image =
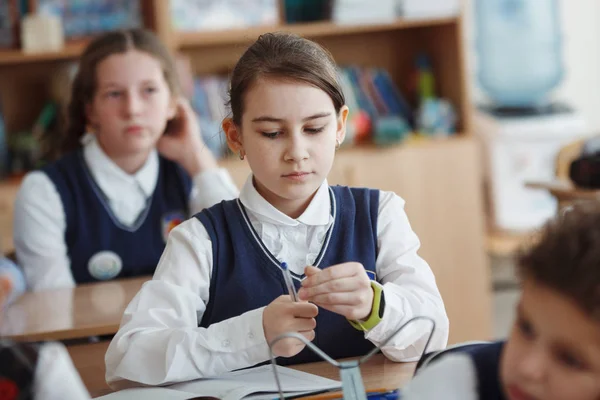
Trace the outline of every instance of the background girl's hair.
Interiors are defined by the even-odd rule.
[[[293,34],[287,33],[268,33],[260,36],[244,53],[237,63],[232,73],[229,94],[229,105],[231,109],[233,121],[236,125],[241,126],[241,119],[243,112],[243,100],[248,89],[260,78],[280,79],[305,83],[316,87],[327,93],[332,100],[337,114],[345,103],[345,99],[338,80],[336,64],[329,52],[316,43]]]
[[[124,53],[130,50],[138,50],[150,54],[161,62],[165,79],[171,91],[172,95],[177,96],[181,92],[173,60],[169,52],[154,33],[141,29],[111,32],[98,37],[89,44],[80,58],[78,71],[72,84],[71,96],[67,112],[67,127],[58,145],[61,154],[77,149],[80,145],[80,139],[86,131],[87,124],[86,107],[92,100],[96,90],[96,70],[99,63],[111,55],[119,53]]]

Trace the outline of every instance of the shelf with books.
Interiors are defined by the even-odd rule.
[[[59,51],[35,53],[26,53],[19,49],[0,49],[0,67],[12,65],[13,66],[18,66],[23,64],[39,62],[47,62],[73,59],[77,58],[81,54],[87,43],[82,41],[66,45],[64,48]]]
[[[249,28],[217,31],[185,32],[175,32],[175,45],[179,48],[190,48],[202,46],[213,46],[249,43],[261,34],[272,31],[285,31],[295,33],[304,37],[313,38],[330,36],[349,35],[374,32],[392,31],[413,28],[417,28],[456,24],[460,17],[454,17],[448,17],[421,19],[399,19],[391,23],[373,24],[338,24],[329,21],[321,22],[260,26]]]

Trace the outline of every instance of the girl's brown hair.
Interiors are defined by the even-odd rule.
[[[233,122],[238,126],[241,126],[244,96],[256,81],[262,78],[281,79],[304,83],[317,87],[327,93],[331,97],[337,114],[345,103],[345,99],[338,80],[336,64],[330,53],[318,44],[293,34],[285,33],[268,33],[260,36],[244,53],[237,63],[232,73],[229,92],[229,104],[231,108]]]
[[[161,62],[165,79],[173,96],[180,95],[180,88],[173,59],[166,48],[154,33],[143,29],[130,30],[111,32],[98,37],[89,44],[80,58],[78,71],[73,81],[70,100],[67,113],[68,122],[66,131],[63,136],[59,147],[62,154],[77,149],[80,145],[80,138],[85,133],[87,124],[86,107],[92,100],[96,91],[96,71],[98,64],[111,55],[126,52],[130,50],[139,50],[151,55]]]

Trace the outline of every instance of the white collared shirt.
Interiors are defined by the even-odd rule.
[[[250,366],[270,359],[263,328],[263,307],[203,328],[197,326],[206,309],[213,266],[212,243],[205,228],[198,219],[192,218],[175,228],[169,236],[167,245],[153,279],[145,284],[126,309],[118,332],[112,341],[106,355],[106,380],[110,384],[117,388],[130,381],[153,385],[158,385],[190,380]],[[364,335],[376,345],[380,345],[403,324],[415,316],[428,316],[436,322],[436,330],[428,350],[440,349],[446,346],[449,329],[447,315],[432,272],[427,263],[416,254],[421,244],[410,226],[404,208],[404,201],[394,193],[381,191],[377,227],[378,256],[376,262],[376,273],[385,291],[386,307],[381,322]],[[267,248],[277,259],[286,259],[292,271],[302,274],[305,266],[311,264],[322,246],[325,234],[332,222],[327,181],[322,184],[306,211],[297,219],[292,219],[276,209],[257,193],[250,177],[241,191],[240,200],[245,207],[251,223]],[[382,348],[388,358],[398,361],[416,360],[422,352],[431,324],[426,321],[417,321],[411,329],[404,331]]]
[[[66,227],[66,216],[60,196],[54,184],[44,172],[34,170],[25,176],[16,198],[14,216],[14,243],[19,264],[23,267],[29,289],[34,290],[73,287],[75,283],[71,272],[68,251],[64,238]],[[144,165],[135,174],[128,174],[117,166],[103,151],[93,135],[87,135],[83,141],[83,158],[93,178],[103,193],[112,212],[119,222],[128,227],[134,225],[138,216],[145,209],[147,200],[153,193],[157,183],[159,170],[159,159],[156,151],[152,151]],[[193,185],[189,200],[190,213],[194,214],[224,199],[237,198],[238,190],[225,169],[215,169],[203,172],[193,178]]]

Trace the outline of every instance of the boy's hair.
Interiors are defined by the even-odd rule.
[[[229,93],[229,104],[231,108],[233,122],[240,127],[243,110],[243,103],[245,94],[259,78],[263,78],[304,83],[319,88],[330,96],[337,114],[345,103],[345,99],[338,79],[336,65],[330,53],[318,44],[294,34],[278,32],[263,34],[246,50],[237,63],[232,72]]]
[[[68,108],[68,121],[66,131],[58,144],[61,154],[77,149],[80,145],[80,137],[85,133],[87,124],[86,107],[92,100],[96,90],[96,71],[98,64],[111,55],[119,53],[124,53],[130,50],[138,50],[149,54],[157,59],[161,63],[165,79],[173,96],[180,95],[180,88],[174,63],[170,53],[154,33],[143,29],[132,29],[107,33],[96,38],[88,45],[80,58],[78,70],[72,85],[71,96]]]
[[[550,221],[543,228],[540,239],[531,247],[523,251],[518,258],[518,266],[521,277],[526,279],[530,278],[560,293],[573,301],[584,311],[593,318],[600,322],[600,202],[591,201],[577,204]]]

